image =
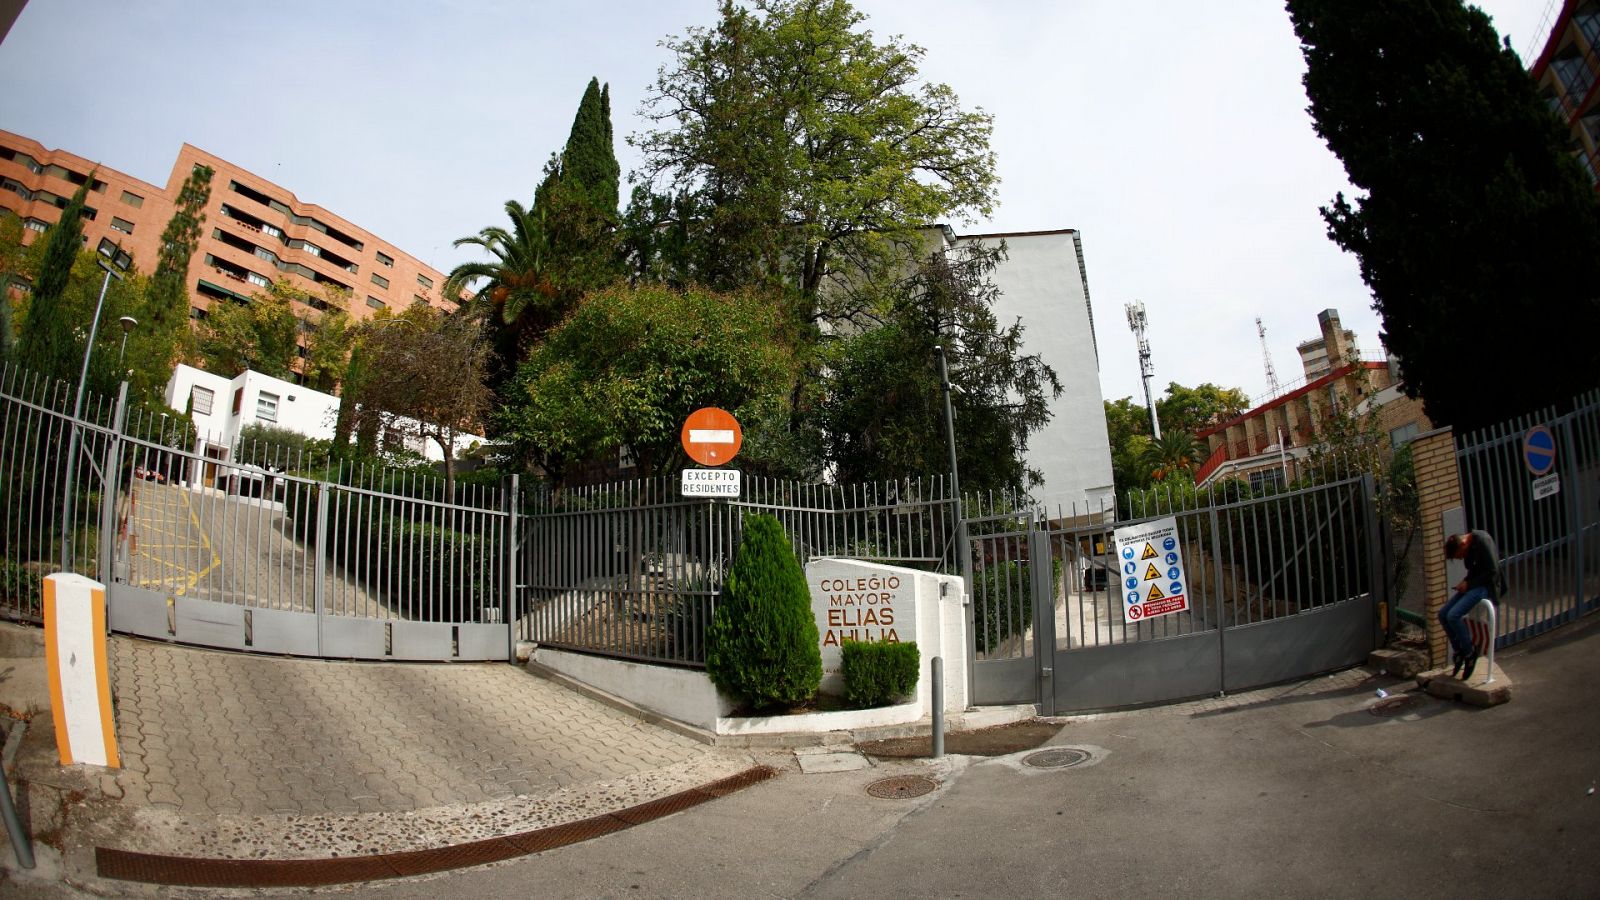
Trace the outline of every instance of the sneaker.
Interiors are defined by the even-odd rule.
[[[1458,678],[1465,664],[1465,656],[1458,652],[1454,654],[1454,661],[1451,672],[1451,678]]]
[[[1464,682],[1472,677],[1479,655],[1476,651],[1472,651],[1466,658],[1464,669],[1461,678]]]

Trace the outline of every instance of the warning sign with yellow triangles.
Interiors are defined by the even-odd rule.
[[[1191,606],[1182,556],[1184,547],[1174,516],[1115,529],[1113,553],[1122,592],[1124,621],[1131,623],[1188,611]]]

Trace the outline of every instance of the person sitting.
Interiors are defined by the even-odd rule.
[[[1438,617],[1454,652],[1454,662],[1451,675],[1465,680],[1472,676],[1479,655],[1463,618],[1483,599],[1497,600],[1500,564],[1497,548],[1491,536],[1480,529],[1461,534],[1451,534],[1445,539],[1444,550],[1446,558],[1465,561],[1466,577],[1455,586],[1454,592],[1440,611]]]

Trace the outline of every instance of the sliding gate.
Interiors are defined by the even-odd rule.
[[[1360,664],[1378,643],[1376,604],[1383,589],[1382,562],[1371,478],[1357,478],[1255,498],[1231,498],[1220,492],[1202,495],[1198,506],[1113,522],[1087,516],[1046,519],[1035,514],[974,520],[971,540],[975,629],[974,694],[979,704],[1038,702],[1044,714],[1125,707],[1238,691]],[[1188,581],[1189,610],[1151,619],[1131,620],[1124,615],[1124,575],[1114,554],[1114,529],[1154,522],[1174,518]]]

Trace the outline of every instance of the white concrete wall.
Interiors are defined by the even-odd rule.
[[[1022,319],[1024,353],[1037,354],[1056,372],[1063,389],[1061,397],[1051,403],[1052,420],[1031,438],[1025,459],[1044,475],[1044,484],[1032,492],[1035,500],[1049,506],[1053,514],[1059,505],[1070,515],[1074,503],[1081,512],[1113,503],[1114,490],[1111,459],[1088,293],[1076,231],[962,236],[956,242],[991,246],[1004,240],[1009,256],[991,276],[1000,293],[994,311],[1001,327]]]

